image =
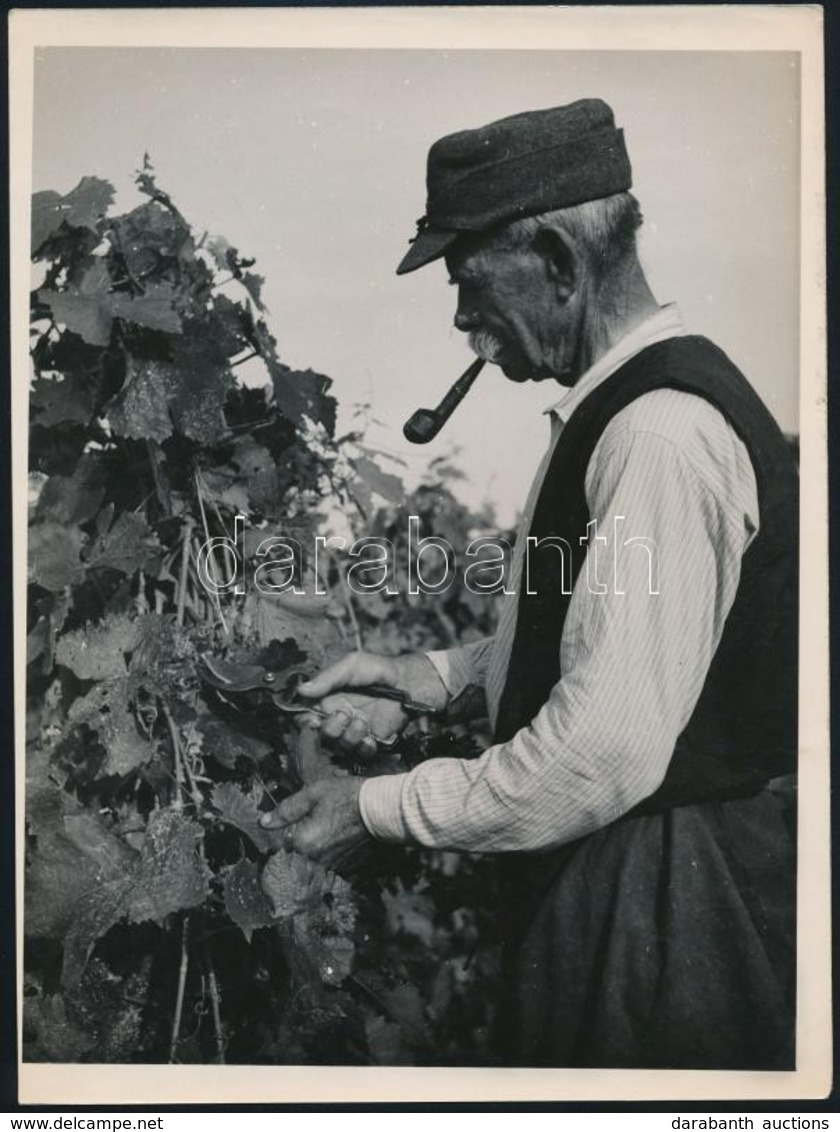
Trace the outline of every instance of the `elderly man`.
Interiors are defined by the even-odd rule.
[[[318,676],[306,690],[326,708],[323,736],[361,750],[406,724],[400,705],[346,691],[373,682],[388,683],[440,709],[470,701],[481,688],[495,743],[477,760],[434,759],[403,775],[321,782],[286,800],[269,819],[298,850],[340,868],[366,840],[497,853],[505,877],[508,989],[500,1026],[508,1062],[527,1065],[782,1069],[793,1067],[795,852],[783,788],[796,764],[797,480],[784,438],[748,382],[715,345],[686,331],[677,309],[655,301],[637,257],[635,233],[641,222],[623,137],[608,106],[597,99],[526,113],[443,138],[429,151],[427,213],[398,271],[406,273],[443,257],[458,295],[455,323],[474,349],[516,382],[539,380],[565,389],[549,410],[552,437],[525,508],[513,566],[516,594],[506,600],[495,638],[460,649],[393,659],[354,653]],[[609,586],[601,577],[605,560],[617,565]]]

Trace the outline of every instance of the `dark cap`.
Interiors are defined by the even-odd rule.
[[[428,154],[426,215],[418,222],[418,232],[396,272],[403,275],[440,257],[462,233],[484,232],[511,220],[602,198],[631,188],[632,178],[622,130],[616,128],[611,108],[599,99],[583,99],[566,106],[517,114],[475,129],[451,134],[435,142]]]

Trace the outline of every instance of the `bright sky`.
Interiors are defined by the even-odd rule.
[[[354,402],[370,401],[377,420],[369,441],[408,462],[406,477],[412,483],[430,457],[459,448],[458,462],[470,478],[460,491],[469,502],[494,501],[501,521],[509,524],[521,505],[549,434],[540,410],[557,397],[546,386],[516,387],[489,366],[438,440],[421,449],[402,440],[402,423],[417,406],[433,406],[472,358],[462,336],[453,328],[454,296],[440,262],[401,279],[394,272],[425,205],[425,164],[428,147],[438,136],[516,112],[598,95],[610,103],[625,134],[634,172],[634,190],[647,217],[640,250],[658,300],[678,302],[692,330],[713,337],[746,373],[785,429],[797,429],[799,149],[799,72],[795,53],[657,52],[48,48],[36,53],[33,188],[68,191],[86,174],[102,175],[117,187],[119,209],[137,204],[132,175],[148,150],[163,186],[195,226],[224,236],[244,254],[255,255],[281,356],[289,365],[314,368],[333,377],[346,425]]]

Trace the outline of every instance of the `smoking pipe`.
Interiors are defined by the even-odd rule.
[[[451,387],[436,409],[417,409],[405,424],[403,430],[405,438],[412,443],[419,444],[427,443],[436,437],[443,426],[466,395],[485,363],[485,359],[477,357]]]

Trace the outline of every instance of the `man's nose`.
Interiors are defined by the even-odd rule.
[[[479,325],[479,317],[477,312],[473,309],[468,308],[460,301],[454,317],[454,325],[460,332],[469,333],[478,329]]]

